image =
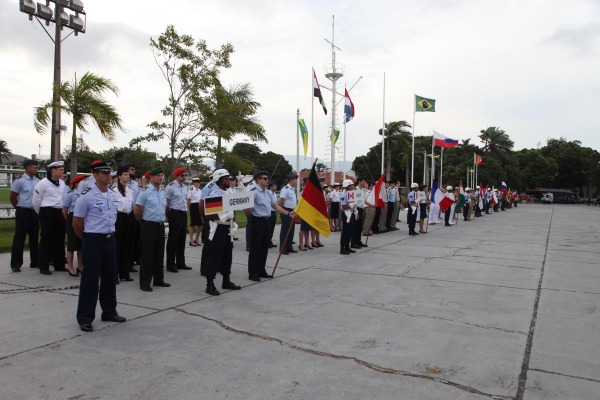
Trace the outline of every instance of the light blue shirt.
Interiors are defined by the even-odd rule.
[[[83,192],[79,197],[75,203],[74,216],[84,218],[84,233],[94,233],[107,234],[115,232],[115,225],[117,214],[118,200],[114,192],[110,187],[106,193],[101,192],[95,184],[90,189]]]
[[[218,187],[215,182],[212,181],[207,184],[201,189],[201,195],[200,200],[204,200],[207,196],[208,197],[212,190],[214,190],[214,188]]]
[[[258,186],[256,182],[254,180],[248,184],[245,189],[245,191],[252,191],[259,187]]]
[[[388,202],[395,202],[395,197],[393,187],[392,189],[391,187],[387,189],[388,195]]]
[[[408,203],[414,206],[417,205],[417,193],[412,190],[408,193]]]
[[[280,193],[280,199],[284,199],[283,207],[286,208],[290,209],[294,209],[296,207],[297,203],[297,199],[295,189],[288,184],[282,188],[282,189]]]
[[[187,186],[176,181],[172,181],[172,182],[168,184],[165,190],[165,196],[169,201],[169,208],[175,210],[183,211],[187,211]]]
[[[18,196],[18,200],[17,207],[28,208],[33,209],[32,200],[34,189],[39,180],[36,176],[30,177],[26,174],[23,174],[23,176],[12,183],[11,191],[16,193]]]
[[[94,186],[96,181],[93,175],[92,175],[83,179],[80,183],[77,189],[78,194],[80,194],[87,189],[92,187]]]
[[[164,222],[165,220],[166,199],[164,190],[160,187],[157,190],[153,185],[149,185],[145,190],[141,191],[135,203],[143,208],[143,214],[142,219],[146,221],[159,222]]]
[[[132,190],[133,192],[133,200],[134,202],[137,200],[137,196],[138,196],[140,192],[140,188],[138,183],[134,180],[131,180],[128,185]]]
[[[74,212],[75,205],[77,198],[77,190],[69,190],[63,194],[62,201],[63,207],[67,207],[68,208],[68,212],[70,213]]]
[[[254,206],[251,210],[252,215],[255,217],[270,217],[271,215],[272,205],[276,204],[276,200],[270,191],[266,188],[262,190],[257,184],[255,192],[254,201]]]

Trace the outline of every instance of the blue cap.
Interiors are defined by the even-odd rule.
[[[324,182],[325,180],[325,178],[324,177],[320,177],[319,179],[318,177],[318,182]]]
[[[296,174],[288,174],[287,177],[288,180],[295,179],[299,178],[298,177],[298,175]]]
[[[277,181],[275,180],[269,180],[267,184],[267,186],[276,185],[277,185]]]

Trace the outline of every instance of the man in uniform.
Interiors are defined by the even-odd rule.
[[[177,168],[174,172],[175,180],[168,184],[165,190],[166,206],[169,224],[169,230],[166,248],[167,258],[167,271],[176,273],[180,270],[191,270],[191,267],[186,266],[185,261],[185,242],[187,231],[187,188],[185,181],[187,175],[184,168]]]
[[[15,231],[13,239],[10,265],[13,272],[19,272],[23,263],[23,255],[25,240],[29,235],[30,268],[38,268],[38,244],[39,218],[33,207],[32,200],[35,187],[39,181],[37,177],[38,169],[38,162],[35,160],[25,160],[23,164],[25,171],[22,177],[14,181],[11,188],[10,197],[10,201],[12,205],[16,210],[15,215]]]
[[[190,211],[189,241],[190,246],[194,247],[202,244],[200,237],[202,226],[201,214],[199,204],[201,199],[200,178],[192,178],[192,187],[189,189],[187,199],[187,204]]]
[[[210,229],[208,239],[205,243],[205,248],[208,248],[208,255],[206,261],[205,274],[207,281],[206,293],[213,296],[221,295],[214,285],[214,280],[218,271],[223,275],[222,289],[239,290],[242,288],[230,281],[232,260],[233,238],[231,235],[231,229],[234,215],[233,211],[205,215]],[[221,196],[229,192],[230,186],[230,175],[228,171],[224,169],[218,169],[213,175],[213,182],[216,178],[216,185],[207,197],[217,196]]]
[[[356,252],[350,248],[351,236],[356,219],[355,215],[356,209],[356,204],[354,200],[354,185],[352,181],[347,179],[342,182],[343,191],[340,195],[340,201],[342,226],[342,230],[340,240],[340,254],[345,255],[349,255]]]
[[[294,220],[286,215],[282,214],[281,218],[280,241],[280,249],[282,254],[287,255],[291,253],[298,253],[293,248],[292,244],[295,230],[295,224]],[[280,193],[280,197],[278,203],[282,208],[289,212],[293,211],[296,207],[297,204],[296,187],[298,176],[297,174],[287,174],[288,184],[283,187]],[[291,225],[291,230],[289,234],[287,233]],[[287,242],[285,240],[287,234]]]
[[[94,160],[89,167],[90,171],[92,174],[82,180],[78,187],[78,195],[79,195],[84,191],[91,187],[95,184],[95,179],[93,175],[93,171],[94,165],[104,162],[101,160]]]
[[[354,192],[354,196],[356,207],[358,214],[357,219],[354,224],[351,235],[351,248],[356,248],[369,247],[361,241],[361,237],[363,229],[363,224],[365,220],[365,210],[367,207],[366,201],[367,195],[365,187],[366,183],[365,179],[359,177],[356,181]]]
[[[419,209],[418,209],[420,234],[424,234],[428,233],[424,230],[425,219],[428,217],[427,213],[428,193],[427,188],[428,186],[424,184],[419,189],[417,197],[418,197],[418,201]]]
[[[162,168],[154,168],[149,172],[150,178],[149,184],[138,196],[134,212],[136,219],[141,223],[141,238],[143,245],[141,260],[140,275],[140,290],[148,292],[154,291],[150,286],[152,280],[155,287],[168,287],[172,286],[164,281],[164,275],[163,266],[165,247],[165,225],[164,227],[166,204],[166,199],[164,191],[161,186],[164,177]]]
[[[450,218],[453,212],[453,208],[452,207],[448,207],[445,212],[445,226],[452,226]],[[453,191],[453,187],[451,186],[447,186],[446,189],[447,193],[446,191],[445,197],[449,198],[452,202],[454,206],[455,201],[455,197]]]
[[[53,258],[55,271],[68,271],[65,267],[64,246],[65,219],[62,214],[62,197],[65,185],[61,178],[64,172],[64,161],[57,161],[48,165],[47,177],[39,181],[35,187],[32,199],[32,204],[35,210],[39,215],[41,231],[41,239],[39,244],[38,267],[41,273],[47,275],[51,275],[49,268],[49,260],[52,255]]]
[[[466,187],[465,190],[465,204],[463,209],[463,213],[464,221],[469,221],[469,211],[471,203],[471,191],[470,187]]]
[[[419,205],[418,193],[419,185],[416,183],[411,183],[411,191],[409,192],[407,200],[408,202],[407,220],[409,229],[409,235],[414,236],[419,234],[415,230],[417,216],[417,212]]]
[[[397,229],[392,226],[392,218],[394,211],[394,207],[396,202],[394,189],[395,187],[395,182],[391,180],[387,182],[387,198],[388,196],[387,205],[387,210],[385,224],[387,231],[392,231]]]
[[[132,266],[135,264],[140,264],[142,246],[140,236],[141,238],[141,228],[139,223],[135,218],[134,213],[131,213],[129,217],[131,226],[133,226],[133,236],[132,241],[133,251],[132,264],[130,267],[130,272],[139,272]],[[141,190],[140,185],[138,182],[139,178],[136,178],[135,171],[136,173],[135,165],[131,163],[127,163],[123,165],[126,166],[128,170],[130,178],[128,185],[133,191],[133,202],[134,205]]]
[[[268,181],[268,173],[265,171],[257,171],[254,175],[256,186],[254,192],[254,207],[244,210],[247,216],[252,215],[251,235],[252,239],[249,256],[248,265],[249,279],[253,281],[260,281],[260,278],[272,278],[273,276],[267,273],[265,268],[268,251],[269,238],[268,237],[270,231],[269,226],[269,221],[271,214],[271,209],[273,209],[281,214],[294,218],[296,214],[293,211],[289,212],[278,205],[275,199],[272,195],[266,188]]]
[[[475,217],[481,217],[482,215],[482,211],[480,205],[480,201],[479,203],[481,193],[480,192],[480,186],[476,186],[475,191]]]
[[[394,183],[393,191],[394,197],[394,206],[392,215],[392,219],[390,224],[394,231],[398,229],[396,225],[398,221],[399,223],[398,218],[401,206],[401,193],[399,189],[400,187],[400,182],[398,181]]]
[[[252,227],[251,229],[252,221],[252,214],[248,215],[247,216],[247,222],[245,234],[246,242],[246,251],[249,252],[251,247],[251,243],[252,239],[251,235]],[[245,187],[245,191],[255,191],[257,187],[257,183],[255,178]]]
[[[95,163],[93,170],[94,178],[94,185],[82,192],[76,202],[73,219],[73,231],[83,240],[83,261],[85,265],[81,278],[77,314],[77,320],[82,331],[87,332],[93,331],[92,323],[95,318],[95,311],[98,298],[102,309],[101,321],[125,322],[126,318],[119,315],[116,310],[117,303],[116,294],[116,253],[115,224],[117,216],[118,199],[113,189],[109,188],[111,181],[111,168],[105,162]]]
[[[269,222],[270,224],[270,239],[269,248],[272,248],[277,247],[273,242],[272,240],[274,232],[276,225],[277,218],[277,214],[275,210],[271,210],[271,217]],[[271,191],[272,195],[277,199],[276,195],[277,185],[277,181],[275,180],[270,180],[268,183],[267,189]]]

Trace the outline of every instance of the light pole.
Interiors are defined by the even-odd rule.
[[[61,132],[60,113],[60,97],[58,91],[61,81],[61,45],[62,41],[72,34],[85,33],[86,23],[86,14],[81,0],[46,0],[45,4],[39,3],[36,4],[33,0],[20,0],[20,11],[29,15],[30,20],[36,19],[44,29],[54,44],[53,104],[51,128],[51,160],[55,161],[60,159],[60,136]],[[55,34],[53,39],[41,20],[45,21],[46,27],[51,23],[55,23]],[[64,39],[60,39],[63,27],[67,27],[73,30]],[[54,12],[50,6],[51,1],[54,3]]]

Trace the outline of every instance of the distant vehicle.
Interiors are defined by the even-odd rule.
[[[554,197],[552,193],[544,193],[542,197],[542,204],[549,204],[553,203],[554,199]]]

